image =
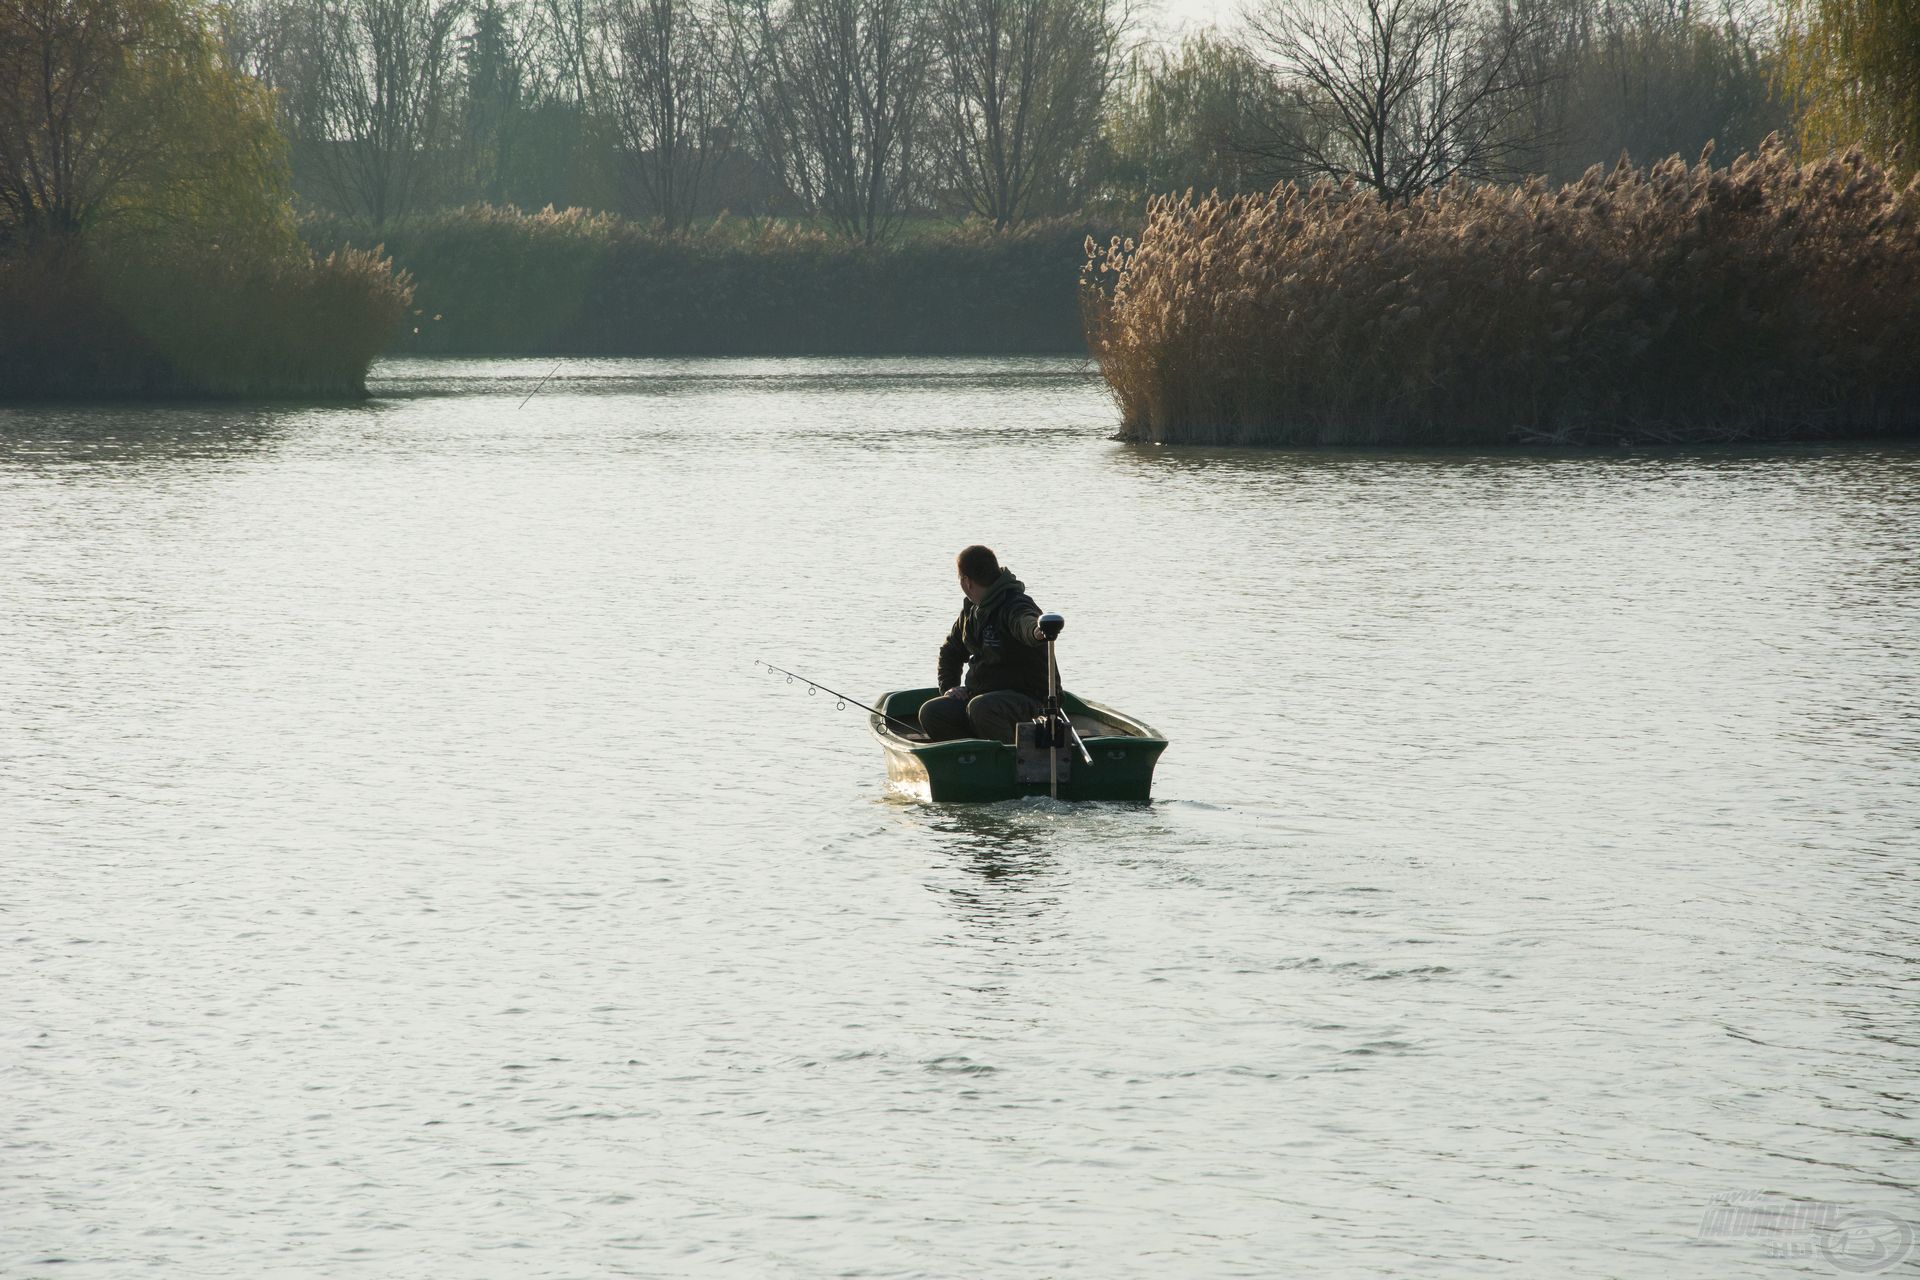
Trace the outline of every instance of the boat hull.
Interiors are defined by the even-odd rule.
[[[884,749],[889,781],[894,788],[922,800],[939,803],[993,802],[1051,793],[1051,785],[1044,772],[1023,778],[1019,754],[1013,744],[975,738],[929,743],[908,739],[890,728],[888,716],[914,725],[921,704],[939,691],[927,688],[886,693],[875,704],[883,714],[871,716],[872,731]],[[1066,776],[1059,782],[1059,798],[1078,801],[1145,801],[1150,799],[1154,769],[1167,741],[1146,725],[1111,708],[1062,693],[1062,707],[1076,722],[1089,721],[1113,732],[1081,733],[1094,762],[1089,766],[1075,753],[1062,755]]]

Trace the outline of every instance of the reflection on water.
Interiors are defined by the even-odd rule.
[[[851,393],[870,402],[894,390],[923,393],[935,389],[949,393],[1055,391],[1065,382],[1090,384],[1098,374],[1087,362],[1067,362],[1055,357],[953,357],[850,357],[828,361],[806,357],[629,359],[604,357],[457,359],[398,359],[386,361],[374,386],[382,400],[445,395],[471,401],[477,397],[511,396],[530,405],[530,397],[696,397],[716,391],[739,396],[783,396],[799,391],[830,394]]]
[[[175,464],[234,457],[275,446],[288,429],[288,411],[213,405],[146,407],[119,405],[80,407],[53,405],[30,408],[0,408],[0,464],[19,474],[43,468],[52,473],[66,466]]]
[[[365,406],[0,409],[0,826],[9,981],[0,984],[0,1273],[256,1275],[1404,1275],[1829,1275],[1834,1268],[1774,1201],[1912,1219],[1920,1029],[1912,1002],[1920,816],[1920,449],[1882,445],[1579,455],[1183,452],[1113,444],[1113,409],[1077,361],[570,361],[528,402],[552,361],[406,361],[385,366]],[[1170,736],[1153,805],[922,807],[890,798],[865,719],[753,673],[758,657],[862,696],[926,683],[952,613],[951,555],[976,539],[994,543],[1046,607],[1064,612],[1075,689],[1141,716]]]
[[[971,935],[1010,945],[1032,941],[1039,935],[1031,928],[1057,906],[1064,875],[1052,855],[1048,818],[1075,821],[1069,805],[1043,800],[972,806],[926,806],[913,816],[913,825],[922,826],[955,873],[935,882]]]

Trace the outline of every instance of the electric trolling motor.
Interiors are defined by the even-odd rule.
[[[1059,730],[1063,717],[1059,695],[1059,684],[1054,644],[1064,627],[1064,617],[1056,613],[1046,613],[1039,619],[1038,628],[1046,643],[1048,682],[1048,690],[1044,713],[1039,722],[1038,745],[1050,751],[1065,745],[1064,736]],[[1057,789],[1057,775],[1052,780]]]
[[[1031,745],[1046,752],[1050,795],[1057,800],[1059,784],[1063,775],[1060,752],[1076,747],[1085,766],[1092,766],[1092,758],[1061,706],[1055,643],[1064,626],[1063,615],[1048,612],[1040,618],[1038,626],[1047,646],[1048,692],[1044,714],[1032,721]]]

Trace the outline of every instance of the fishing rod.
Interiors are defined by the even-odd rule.
[[[762,660],[755,660],[755,665],[765,667],[772,673],[783,675],[789,684],[797,680],[807,685],[809,696],[817,692],[824,692],[836,699],[836,710],[844,709],[849,705],[858,707],[915,733],[921,732],[920,725],[910,723],[804,677],[773,665]]]

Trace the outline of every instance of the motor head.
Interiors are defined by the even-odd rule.
[[[1053,642],[1064,628],[1064,617],[1057,613],[1046,613],[1041,616],[1038,623],[1039,630],[1048,642]]]

